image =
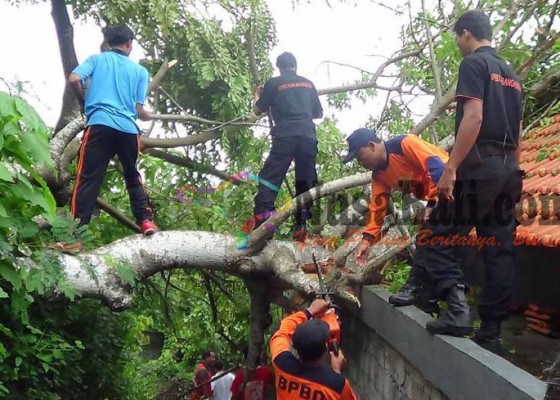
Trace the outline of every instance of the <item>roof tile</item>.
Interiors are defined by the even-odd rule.
[[[533,128],[523,139],[521,150],[521,167],[527,172],[523,182],[523,192],[521,201],[517,206],[517,214],[521,223],[516,232],[516,244],[537,245],[552,247],[560,247],[560,114],[551,118],[548,126]]]

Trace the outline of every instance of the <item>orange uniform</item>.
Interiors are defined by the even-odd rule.
[[[377,240],[381,228],[386,215],[391,191],[395,189],[400,189],[404,192],[412,192],[419,200],[427,200],[429,205],[433,205],[437,200],[437,183],[443,171],[444,164],[448,161],[448,153],[441,149],[421,139],[417,136],[411,134],[397,136],[384,142],[387,154],[387,162],[385,166],[372,173],[372,194],[370,204],[370,221],[364,231],[364,238],[373,241]]]
[[[276,395],[277,400],[294,400],[298,399],[313,400],[353,400],[357,399],[345,377],[324,366],[307,366],[292,354],[290,342],[296,327],[307,321],[307,315],[303,312],[298,312],[282,320],[280,328],[273,336],[270,342],[271,354],[275,373]]]

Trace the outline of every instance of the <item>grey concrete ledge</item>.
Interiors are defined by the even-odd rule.
[[[430,334],[425,329],[426,322],[430,320],[430,316],[414,307],[395,308],[388,303],[389,292],[377,286],[362,287],[360,295],[361,308],[354,307],[349,310],[385,340],[416,368],[430,382],[452,400],[527,400],[532,399],[545,400],[547,385],[538,379],[507,361],[483,349],[469,339]]]

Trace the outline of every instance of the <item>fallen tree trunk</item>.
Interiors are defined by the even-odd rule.
[[[232,275],[251,278],[259,276],[262,284],[271,288],[271,295],[276,291],[275,295],[287,289],[294,289],[306,294],[314,292],[318,284],[307,277],[301,267],[305,264],[312,263],[312,253],[320,260],[332,259],[333,254],[323,248],[290,241],[269,241],[263,250],[252,256],[245,256],[241,250],[237,249],[234,236],[200,231],[166,231],[157,233],[149,237],[135,234],[88,252],[75,255],[59,253],[53,255],[60,267],[68,283],[80,296],[98,298],[115,310],[123,310],[131,306],[133,280],[142,281],[161,271],[179,268],[190,268],[223,271]],[[362,270],[332,263],[331,274],[335,278],[331,286],[340,286],[341,280],[348,280],[347,274],[356,275],[349,280],[354,284],[369,278],[370,268]],[[389,257],[401,250],[406,242],[386,246],[376,246],[370,257],[372,266],[376,266],[375,260],[378,256]],[[18,259],[21,268],[41,268],[27,259]],[[393,239],[401,234],[394,230],[386,236]],[[129,280],[123,277],[133,278]]]

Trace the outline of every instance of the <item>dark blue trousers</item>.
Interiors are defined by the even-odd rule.
[[[273,137],[271,151],[259,175],[259,178],[279,189],[275,190],[267,185],[260,183],[258,192],[255,198],[255,203],[254,214],[257,218],[257,224],[262,221],[257,216],[275,210],[275,200],[291,163],[295,160],[296,196],[307,191],[316,185],[317,181],[316,165],[317,147],[317,141],[312,139],[298,136],[290,136],[286,137]],[[306,204],[297,211],[296,216],[296,225],[304,224],[311,217],[310,210],[312,202]]]

